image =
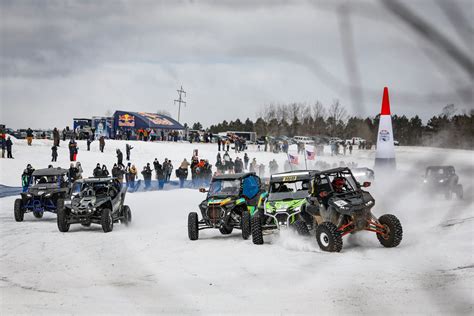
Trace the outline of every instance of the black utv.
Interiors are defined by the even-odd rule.
[[[376,218],[371,211],[376,202],[370,193],[362,189],[370,186],[370,182],[365,182],[361,185],[355,178],[349,168],[337,168],[329,170],[322,171],[315,174],[311,195],[304,211],[310,216],[310,222],[307,222],[308,227],[315,229],[317,242],[322,250],[332,252],[340,252],[343,245],[343,236],[364,230],[376,233],[378,240],[385,247],[395,247],[400,244],[403,234],[401,223],[395,215],[386,214]]]
[[[86,227],[90,226],[92,223],[101,225],[105,233],[112,231],[114,223],[120,221],[126,225],[130,223],[132,218],[130,208],[124,203],[127,187],[118,180],[114,178],[91,178],[78,180],[74,182],[71,192],[71,198],[65,201],[62,205],[58,205],[57,220],[58,229],[62,232],[67,232],[72,224],[80,224]]]
[[[46,168],[36,170],[33,172],[31,181],[26,192],[21,193],[21,198],[14,201],[14,217],[17,222],[23,221],[25,212],[26,213],[32,212],[36,218],[42,218],[44,212],[49,212],[56,213],[58,205],[62,205],[70,190],[70,183],[67,176],[68,170],[59,168]]]
[[[463,198],[463,186],[457,182],[459,182],[459,178],[455,171],[455,168],[452,166],[430,166],[426,168],[426,169],[423,181],[426,191],[430,194],[434,194],[439,193],[444,194],[446,199],[452,199],[453,192],[459,200]]]
[[[199,206],[202,217],[199,221],[198,213],[194,212],[189,213],[188,218],[188,236],[190,240],[197,240],[199,236],[199,230],[214,228],[219,230],[223,235],[231,234],[234,228],[241,230],[243,239],[248,239],[251,233],[250,222],[250,212],[253,213],[259,202],[262,192],[260,178],[253,173],[240,173],[238,174],[228,174],[216,176],[212,178],[209,191],[201,187],[200,192],[208,192],[206,198]]]

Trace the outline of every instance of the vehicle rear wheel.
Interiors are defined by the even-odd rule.
[[[188,216],[188,236],[190,240],[197,240],[199,236],[198,216],[199,215],[195,212],[190,212]]]
[[[316,231],[316,238],[319,246],[321,250],[331,252],[340,252],[342,248],[343,244],[342,236],[340,232],[337,228],[337,226],[330,222],[323,222],[317,226]]]
[[[304,220],[299,219],[295,221],[292,226],[294,227],[298,234],[298,235],[303,236],[309,236],[310,234],[308,227],[305,222]]]
[[[256,214],[252,217],[251,222],[251,230],[253,244],[260,245],[264,244],[262,227],[261,220],[259,215]]]
[[[378,234],[377,232],[377,237],[380,243],[385,247],[389,248],[398,246],[402,240],[403,236],[403,230],[400,222],[396,216],[389,214],[385,214],[378,219],[379,223],[385,227],[385,234]]]
[[[247,240],[251,234],[250,214],[247,210],[246,210],[242,212],[241,222],[242,238],[245,240]]]
[[[22,222],[24,218],[24,211],[23,206],[22,199],[16,199],[14,203],[14,217],[16,222]]]
[[[233,227],[231,226],[223,226],[219,228],[219,231],[222,233],[220,234],[226,235],[231,234],[233,230]]]
[[[124,224],[128,226],[131,223],[132,219],[131,211],[129,207],[130,206],[124,205],[122,210],[123,214],[123,218],[122,221]]]
[[[60,232],[68,232],[70,225],[68,222],[68,216],[66,208],[64,206],[64,200],[60,199],[58,199],[57,204],[57,225]]]
[[[40,219],[43,217],[43,212],[33,212],[34,217]]]
[[[113,222],[112,213],[110,209],[106,208],[102,210],[101,221],[101,223],[104,233],[111,232],[113,229]]]

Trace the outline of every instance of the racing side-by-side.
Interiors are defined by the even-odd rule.
[[[389,248],[399,246],[403,237],[403,228],[398,218],[392,214],[385,214],[377,217],[371,212],[376,202],[367,189],[371,183],[365,180],[375,178],[371,169],[358,169],[355,173],[350,169],[345,167],[321,171],[313,170],[301,170],[272,174],[266,184],[253,172],[217,175],[212,178],[209,189],[201,188],[200,192],[207,193],[206,199],[199,204],[199,212],[191,212],[188,216],[188,236],[190,240],[199,240],[199,230],[214,229],[225,235],[231,234],[235,228],[240,230],[243,239],[251,238],[253,243],[257,245],[265,244],[264,236],[286,229],[292,229],[300,235],[307,236],[313,235],[321,250],[331,252],[338,252],[342,250],[344,236],[362,231],[374,232],[382,246]],[[80,179],[73,182],[68,180],[68,170],[60,168],[47,168],[34,171],[29,179],[26,189],[14,203],[14,217],[17,222],[23,221],[25,214],[31,213],[40,220],[45,212],[57,214],[57,225],[60,232],[68,232],[71,224],[80,224],[85,227],[95,224],[101,225],[104,232],[112,231],[115,223],[120,222],[128,226],[132,219],[130,207],[124,204],[127,188],[117,178],[105,177]],[[426,192],[441,193],[449,200],[454,195],[463,199],[463,188],[453,166],[428,166],[423,179],[423,186]]]

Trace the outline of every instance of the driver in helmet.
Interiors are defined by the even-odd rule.
[[[338,193],[342,193],[344,191],[344,187],[346,183],[346,182],[345,178],[341,177],[337,177],[333,179],[332,184],[334,191],[334,192]]]

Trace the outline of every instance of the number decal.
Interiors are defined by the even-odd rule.
[[[283,176],[283,181],[295,181],[297,178],[297,176],[285,176],[284,178]]]

